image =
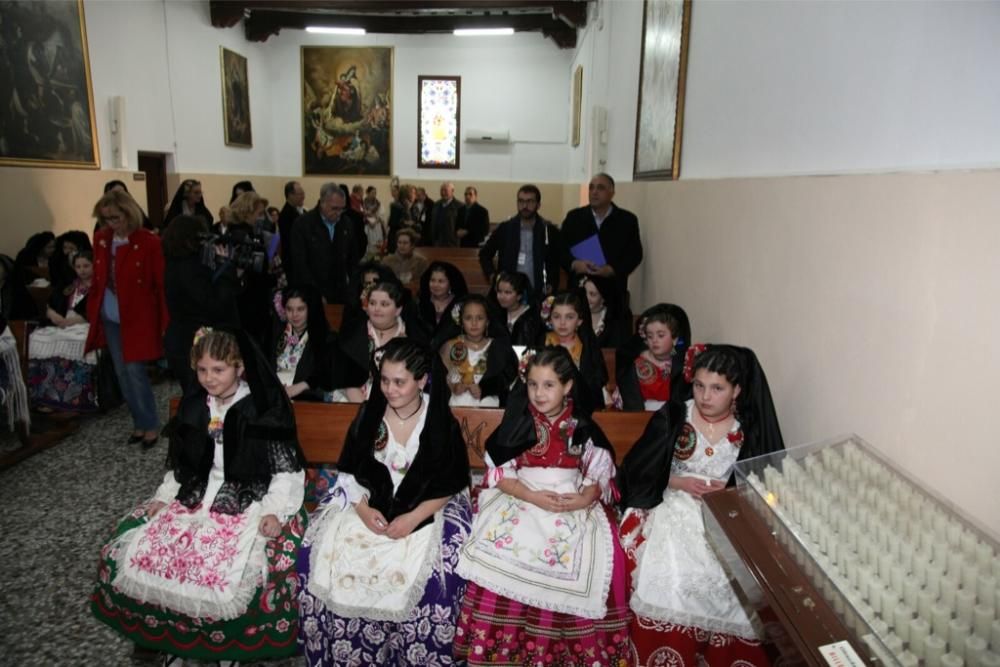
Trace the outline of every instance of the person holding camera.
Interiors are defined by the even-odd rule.
[[[240,320],[237,307],[237,298],[241,290],[240,270],[232,262],[222,262],[216,269],[209,266],[202,260],[206,242],[210,244],[207,223],[200,217],[182,215],[177,217],[164,232],[162,240],[163,252],[166,260],[164,282],[167,309],[171,317],[164,338],[164,347],[169,369],[180,384],[183,395],[200,386],[189,361],[195,331],[204,326],[234,330],[239,328]],[[227,255],[228,248],[208,246],[207,253]]]
[[[350,275],[361,260],[361,245],[356,237],[357,231],[350,220],[343,214],[347,205],[346,197],[335,182],[322,185],[318,206],[295,221],[292,232],[292,250],[295,280],[297,284],[311,286],[318,290],[326,304],[344,304],[349,294]]]
[[[272,295],[277,285],[277,277],[268,272],[267,250],[272,235],[263,231],[262,224],[268,202],[252,190],[238,195],[230,205],[230,223],[225,244],[230,249],[229,258],[240,268],[244,268],[243,280],[244,288],[236,300],[242,326],[258,344],[263,344],[270,333],[269,325]]]

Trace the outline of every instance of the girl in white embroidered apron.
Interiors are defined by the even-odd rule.
[[[599,667],[626,665],[628,616],[623,553],[619,545],[609,504],[614,500],[615,457],[605,436],[586,414],[576,409],[570,395],[580,376],[567,350],[555,345],[527,357],[525,382],[514,389],[502,424],[487,441],[487,487],[480,494],[472,534],[461,551],[458,572],[469,579],[455,643],[455,655],[473,665],[526,665],[545,664]]]
[[[462,333],[441,345],[440,355],[447,371],[447,381],[451,394],[449,404],[454,407],[499,407],[505,404],[510,385],[516,376],[517,360],[506,337],[490,337],[489,330],[490,323],[486,298],[476,294],[467,297],[453,307],[452,316],[456,327],[460,327]]]
[[[684,377],[693,384],[693,400],[668,403],[655,414],[644,434],[629,453],[622,466],[624,516],[621,525],[622,542],[628,558],[632,581],[631,609],[636,613],[631,630],[634,664],[643,667],[667,664],[692,667],[703,661],[711,667],[728,667],[733,664],[762,667],[771,663],[761,643],[761,624],[755,613],[743,605],[705,535],[700,500],[704,494],[724,488],[738,459],[782,447],[776,419],[764,418],[764,411],[750,406],[766,404],[773,416],[769,390],[752,354],[744,355],[739,347],[695,345],[688,351]],[[744,401],[746,385],[754,386],[757,401]],[[737,415],[737,406],[754,430],[748,434]]]
[[[452,665],[452,639],[464,582],[455,572],[458,547],[465,541],[471,522],[468,458],[461,431],[447,405],[447,389],[441,381],[429,399],[424,395],[432,360],[430,352],[412,340],[394,339],[383,347],[378,382],[350,428],[340,461],[337,480],[308,533],[299,566],[302,584],[300,607],[302,632],[299,638],[309,665]]]
[[[303,456],[296,440],[293,409],[267,360],[246,334],[201,329],[196,335],[190,358],[202,389],[184,396],[172,425],[168,461],[171,466],[152,499],[126,517],[102,552],[98,585],[92,597],[92,610],[98,618],[140,646],[178,656],[215,661],[271,658],[294,654],[297,616],[294,606],[296,587],[294,561],[305,528]]]

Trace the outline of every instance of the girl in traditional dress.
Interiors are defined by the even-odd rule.
[[[526,274],[519,272],[510,273],[500,272],[494,276],[494,287],[488,298],[494,304],[500,320],[506,323],[511,345],[528,347],[536,345],[544,326],[537,308],[533,306],[530,281]]]
[[[589,276],[581,279],[581,287],[585,293],[590,314],[591,324],[599,346],[603,348],[618,348],[630,337],[632,316],[631,312],[624,304],[620,303],[620,295],[613,280],[594,276]]]
[[[372,288],[364,302],[365,316],[353,320],[345,325],[337,341],[334,364],[335,390],[332,395],[333,402],[363,402],[367,399],[371,389],[373,372],[373,353],[394,338],[407,337],[426,344],[426,335],[407,307],[410,295],[396,280],[380,282]]]
[[[601,409],[611,400],[605,389],[609,377],[603,355],[591,328],[589,313],[582,295],[576,291],[565,291],[548,298],[541,304],[541,314],[549,329],[540,343],[545,346],[558,345],[566,348],[581,374],[584,386],[579,388],[578,401],[586,401],[586,405],[581,406],[589,413],[596,409]]]
[[[472,294],[453,307],[456,324],[461,333],[445,342],[440,349],[440,356],[447,373],[446,380],[451,393],[449,405],[462,407],[500,407],[505,405],[509,387],[516,377],[518,361],[507,338],[490,331],[491,323],[488,313],[488,302],[484,296]]]
[[[455,572],[458,550],[468,535],[471,520],[468,455],[459,426],[448,408],[445,384],[438,381],[430,397],[424,394],[432,359],[429,351],[411,340],[393,339],[382,348],[379,379],[350,428],[339,463],[337,481],[308,531],[299,564],[302,587],[300,599],[301,628],[300,641],[309,665],[365,666],[374,665],[448,665],[452,662],[452,643],[464,582]]]
[[[760,667],[770,663],[760,641],[760,625],[754,613],[742,604],[705,535],[700,500],[703,494],[725,487],[736,461],[784,448],[765,376],[751,350],[721,345],[696,345],[688,350],[684,368],[685,378],[693,382],[693,399],[686,402],[668,401],[652,418],[644,434],[626,456],[621,470],[623,517],[620,530],[632,578],[630,605],[636,616],[631,627],[634,664],[644,667],[656,665],[697,666],[702,660],[711,667]]]
[[[264,356],[242,329],[234,334],[202,329],[190,355],[200,386],[182,398],[171,431],[167,473],[153,497],[128,515],[119,525],[112,540],[102,547],[98,586],[91,597],[95,616],[140,646],[183,657],[216,661],[256,660],[294,654],[297,625],[295,559],[306,521],[303,500],[304,458],[297,442],[293,407]],[[181,664],[171,658],[165,664]]]
[[[455,655],[470,665],[616,667],[627,665],[629,619],[624,555],[619,544],[611,504],[614,500],[615,456],[604,434],[572,398],[580,376],[565,348],[548,346],[526,360],[526,382],[514,390],[501,425],[486,441],[486,488],[480,493],[473,529],[461,552],[458,571],[468,582],[455,640]]]
[[[448,262],[434,261],[421,277],[420,283],[419,306],[420,319],[430,336],[433,348],[443,342],[442,333],[448,328],[452,306],[468,294],[467,284],[464,277],[457,267]]]
[[[691,339],[691,331],[688,317],[683,309],[676,305],[660,303],[646,310],[640,316],[637,333],[629,342],[618,349],[616,356],[618,399],[619,407],[626,411],[656,411],[669,400],[683,401],[689,398],[690,385],[684,382],[682,376],[684,357]]]
[[[331,381],[331,356],[333,343],[321,300],[317,291],[308,287],[287,287],[274,295],[276,316],[268,348],[272,355],[278,378],[290,398],[304,400],[321,400]]]
[[[92,412],[97,409],[97,354],[86,356],[82,353],[89,330],[86,318],[87,296],[93,280],[93,253],[86,249],[75,254],[73,263],[76,279],[52,293],[47,309],[47,318],[53,325],[33,330],[29,337],[28,390],[33,404],[56,410]]]

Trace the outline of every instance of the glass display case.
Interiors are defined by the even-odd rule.
[[[953,505],[924,487],[856,436],[844,436],[743,461],[736,465],[736,487],[705,497],[704,509],[707,533],[738,588],[752,605],[777,619],[786,631],[781,653],[787,657],[796,654],[809,664],[884,664],[905,667],[1000,667],[1000,562],[997,538]]]

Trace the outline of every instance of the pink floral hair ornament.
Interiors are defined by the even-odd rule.
[[[683,375],[686,382],[691,383],[694,378],[694,365],[696,357],[707,349],[707,345],[703,343],[691,345],[686,352],[683,370]]]
[[[462,303],[455,303],[451,310],[451,318],[456,325],[461,326],[461,321]]]
[[[527,368],[532,359],[537,355],[537,350],[530,348],[526,348],[519,361],[518,374],[522,382],[526,382]]]
[[[211,327],[203,326],[196,330],[193,337],[193,345],[197,345],[206,335],[213,332],[213,330]]]
[[[273,299],[273,306],[278,317],[281,322],[287,322],[287,316],[282,300],[282,293],[280,290],[275,292]]]

